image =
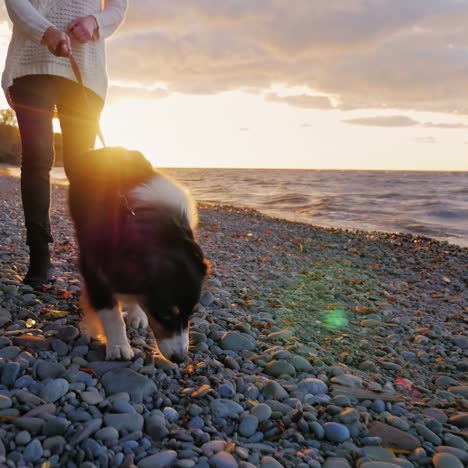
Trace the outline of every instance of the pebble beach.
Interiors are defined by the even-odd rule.
[[[80,333],[79,291],[80,287],[74,231],[68,215],[66,186],[54,185],[52,215],[55,240],[52,256],[57,279],[51,285],[36,291],[20,283],[28,266],[18,179],[4,169],[0,174],[0,467],[76,467],[279,468],[283,467],[314,468],[405,468],[416,467],[461,468],[468,465],[468,297],[468,249],[422,237],[400,234],[329,229],[271,218],[249,209],[200,204],[199,240],[212,266],[199,306],[192,320],[190,360],[177,366],[158,357],[150,330],[129,328],[128,333],[136,357],[131,361],[105,361],[104,345]]]

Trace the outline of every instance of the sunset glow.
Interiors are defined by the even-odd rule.
[[[310,1],[295,0],[294,7],[272,0],[261,4],[227,1],[221,7],[218,3],[195,1],[185,7],[167,0],[155,2],[140,0],[131,2],[126,22],[108,43],[110,85],[108,98],[101,122],[108,143],[139,149],[158,166],[213,167],[270,167],[295,168],[442,170],[468,170],[468,98],[465,83],[466,54],[462,53],[465,49],[468,6],[456,0],[430,1],[410,9],[404,1],[365,2],[354,0],[347,2],[324,2],[321,7],[312,7]],[[2,6],[0,29],[0,58],[4,58],[10,32],[5,10]],[[3,98],[0,107],[7,107]]]

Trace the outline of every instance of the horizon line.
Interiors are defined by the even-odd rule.
[[[382,169],[360,168],[310,168],[288,167],[249,167],[227,166],[223,167],[209,166],[153,166],[154,169],[190,169],[213,170],[284,170],[307,171],[333,171],[337,172],[341,171],[368,172],[428,172],[451,173],[455,172],[460,173],[468,173],[468,169]]]

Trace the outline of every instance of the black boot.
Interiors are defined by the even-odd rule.
[[[51,281],[53,277],[53,272],[50,257],[48,243],[41,243],[43,244],[31,245],[29,246],[30,252],[30,263],[28,271],[23,281],[24,284],[32,286],[34,288],[41,286]]]

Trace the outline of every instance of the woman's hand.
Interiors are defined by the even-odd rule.
[[[67,34],[52,26],[45,31],[42,39],[42,43],[46,45],[49,51],[54,55],[60,57],[68,57],[71,52],[71,45],[70,38]]]
[[[95,17],[91,15],[77,18],[71,22],[68,26],[68,30],[71,36],[79,42],[84,44],[93,40],[98,29],[98,25]]]

